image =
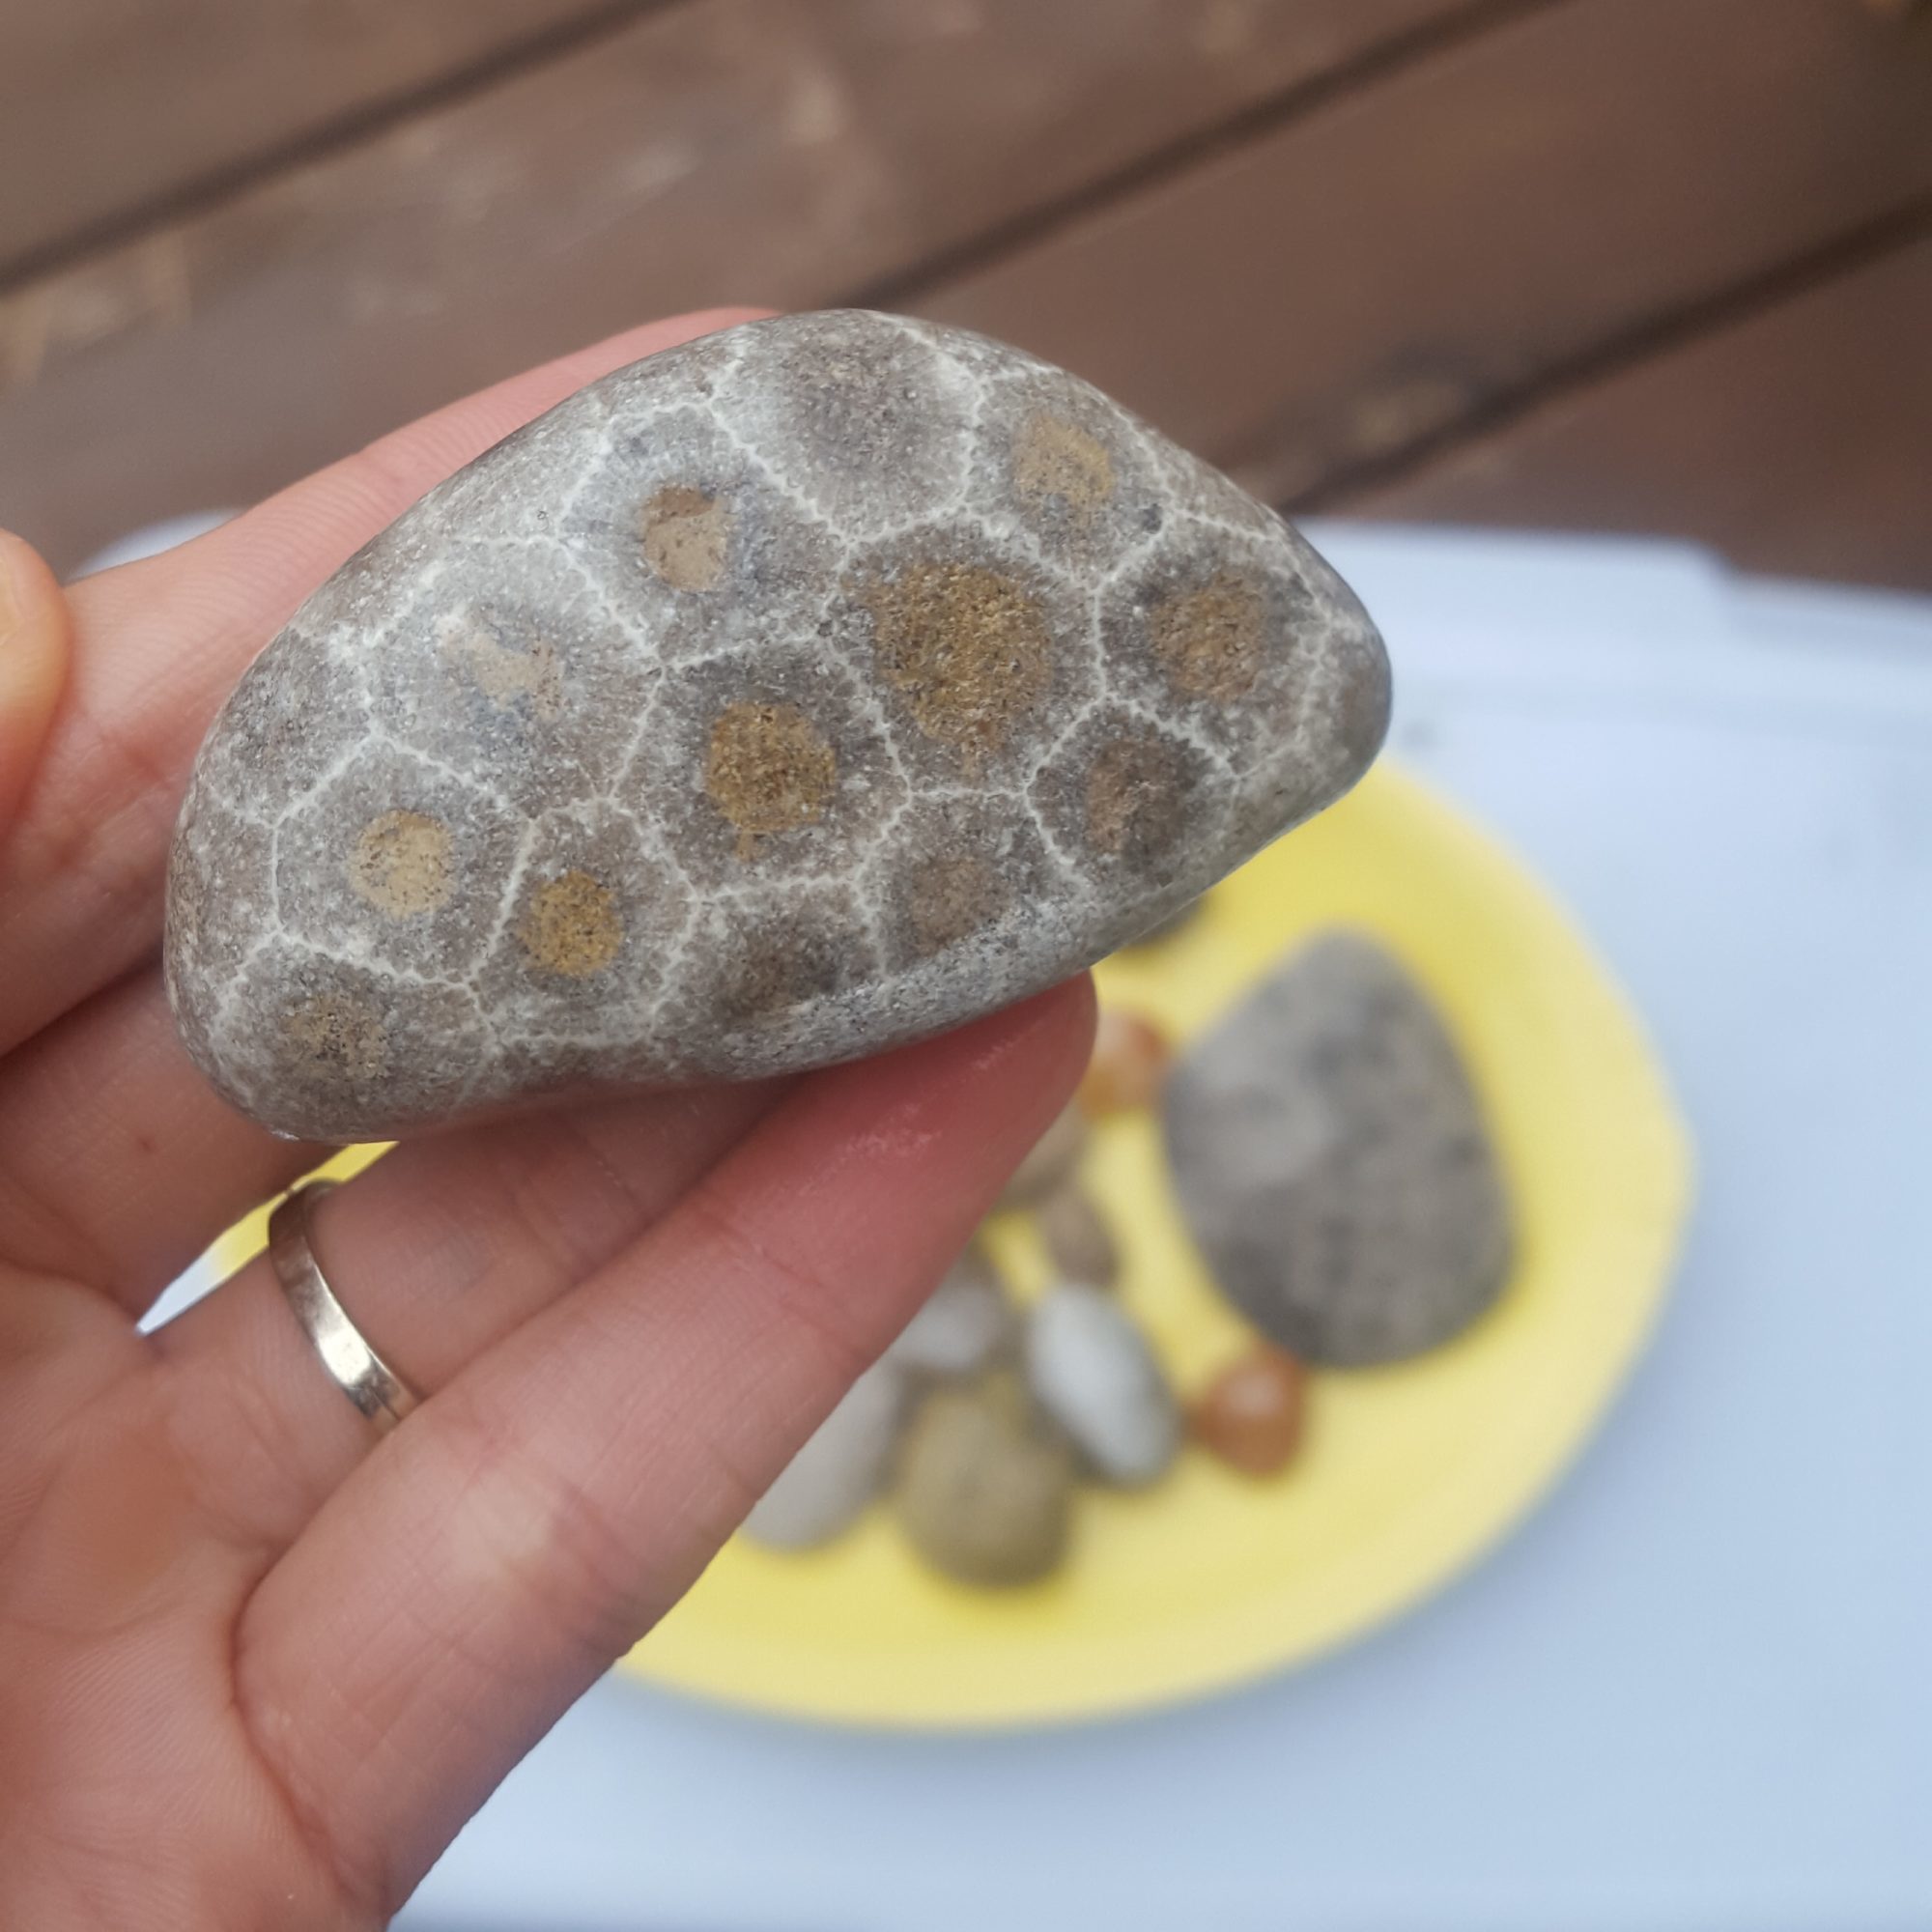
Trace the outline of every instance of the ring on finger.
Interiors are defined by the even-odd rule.
[[[331,1189],[328,1181],[310,1181],[292,1190],[273,1209],[269,1227],[269,1252],[272,1269],[290,1306],[329,1376],[381,1435],[395,1427],[418,1403],[419,1398],[362,1336],[332,1291],[315,1257],[311,1236],[311,1213],[315,1202]]]

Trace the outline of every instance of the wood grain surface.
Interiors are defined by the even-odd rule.
[[[1076,369],[1283,503],[1489,411],[1609,343],[1932,192],[1932,61],[1899,58],[1893,31],[1859,8],[1802,0],[1577,0],[1484,37],[1285,128],[1127,206],[1111,209],[917,300],[919,312],[1000,334]]]
[[[239,505],[454,394],[654,313],[733,299],[795,306],[870,299],[990,329],[1086,373],[1282,505],[1702,535],[1759,566],[1905,584],[1926,582],[1932,465],[1923,455],[1932,298],[1921,264],[1932,190],[1932,17],[1844,0],[0,0],[0,515],[69,569],[103,542],[162,515]]]
[[[24,530],[65,569],[114,534],[167,513],[242,503],[461,391],[652,315],[721,301],[823,304],[956,248],[1118,169],[1434,21],[1483,11],[1466,0],[1287,0],[1233,6],[1189,0],[1109,0],[1102,33],[1094,7],[1021,0],[866,0],[862,5],[711,0],[674,8],[487,94],[242,193],[202,216],[166,226],[0,299],[0,521]]]
[[[1863,581],[1932,592],[1932,525],[1927,487],[1932,462],[1932,232],[1919,240],[1742,320],[1544,402],[1514,422],[1460,445],[1403,480],[1340,500],[1341,509],[1406,521],[1601,529],[1693,537],[1765,573]]]
[[[0,6],[0,184],[32,183],[32,192],[0,192],[0,266],[48,249],[208,177],[249,161],[485,60],[497,59],[575,21],[610,15],[609,0],[6,0]]]

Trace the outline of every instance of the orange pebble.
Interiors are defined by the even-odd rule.
[[[1211,1454],[1242,1472],[1259,1476],[1276,1473],[1292,1461],[1301,1442],[1305,1424],[1307,1369],[1297,1357],[1264,1343],[1221,1373],[1195,1403],[1188,1415],[1192,1434]]]
[[[1166,1036],[1151,1020],[1129,1009],[1103,1009],[1099,1014],[1093,1056],[1076,1096],[1082,1111],[1092,1118],[1152,1104],[1158,1095],[1172,1054]]]

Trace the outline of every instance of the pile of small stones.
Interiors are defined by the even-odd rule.
[[[1135,1490],[1154,1483],[1173,1465],[1184,1433],[1181,1408],[1150,1339],[1118,1295],[1119,1250],[1105,1215],[1080,1179],[1091,1129],[1078,1101],[1059,1117],[1009,1183],[995,1212],[1032,1214],[1057,1279],[1041,1297],[1022,1311],[981,1242],[975,1240],[881,1360],[863,1377],[753,1510],[746,1533],[768,1547],[795,1549],[829,1542],[884,1491],[913,1549],[935,1570],[965,1583],[996,1587],[1038,1580],[1060,1566],[1067,1553],[1081,1483]],[[1111,1080],[1133,1077],[1104,1041],[1094,1065]]]
[[[1175,1064],[1167,1038],[1143,1014],[1105,1009],[1082,1088],[1013,1177],[996,1211],[1032,1214],[1055,1282],[1030,1308],[1019,1308],[981,1243],[972,1245],[885,1356],[862,1378],[750,1516],[746,1533],[768,1547],[798,1550],[832,1541],[884,1493],[909,1545],[933,1570],[966,1584],[1006,1587],[1045,1578],[1067,1559],[1082,1484],[1144,1490],[1171,1470],[1186,1437],[1242,1478],[1275,1478],[1295,1461],[1304,1443],[1311,1364],[1334,1371],[1399,1359],[1440,1345],[1474,1321],[1501,1292],[1510,1255],[1506,1201],[1473,1090],[1445,1030],[1422,992],[1385,951],[1356,934],[1333,932],[1285,959]],[[1161,1111],[1177,1200],[1215,1281],[1258,1333],[1184,1404],[1120,1290],[1120,1244],[1080,1173],[1093,1123],[1137,1109]]]

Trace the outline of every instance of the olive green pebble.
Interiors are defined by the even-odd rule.
[[[981,1586],[1015,1586],[1042,1579],[1059,1567],[1067,1552],[1075,1481],[1074,1460],[1069,1446],[1038,1412],[1018,1376],[998,1369],[974,1385],[937,1390],[923,1405],[903,1447],[896,1495],[898,1520],[915,1551],[935,1570],[961,1582]]]

